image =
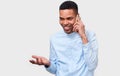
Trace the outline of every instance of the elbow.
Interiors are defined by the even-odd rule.
[[[98,64],[98,60],[96,60],[96,61],[88,65],[88,70],[92,71],[96,69]]]

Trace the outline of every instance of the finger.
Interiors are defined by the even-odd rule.
[[[81,19],[80,21],[79,21],[81,26],[85,26],[84,25],[82,21]]]
[[[78,14],[78,21],[81,21],[81,18]]]
[[[32,54],[32,58],[37,59],[39,58],[39,56],[33,55]]]
[[[73,28],[74,33],[77,28],[77,22],[73,27]]]
[[[76,27],[75,23],[72,30],[75,32],[75,25]]]
[[[79,13],[76,18],[76,22],[80,22],[81,18],[80,19]]]
[[[34,64],[38,64],[40,60],[39,61],[39,56],[33,55],[32,54],[32,58],[36,59],[36,61],[34,60],[30,60],[30,62]]]
[[[78,22],[78,14],[76,17],[76,22]]]
[[[74,26],[73,30],[74,32],[78,32],[78,26],[76,26],[78,25]]]
[[[73,27],[77,25],[77,22],[75,22],[73,26]]]
[[[35,64],[37,63],[33,60],[29,60],[29,62],[33,63],[31,64]]]
[[[78,13],[77,18],[77,23],[78,23],[83,26],[85,25],[83,23],[80,16],[79,15]]]
[[[43,64],[41,57],[40,59],[39,57],[37,61],[39,65]]]

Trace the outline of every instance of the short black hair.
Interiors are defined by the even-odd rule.
[[[65,1],[60,5],[59,10],[71,9],[75,10],[75,11],[78,15],[78,6],[75,2],[68,0],[66,1]]]

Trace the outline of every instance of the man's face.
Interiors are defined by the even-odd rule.
[[[66,9],[64,10],[60,10],[59,13],[60,13],[59,22],[63,28],[64,31],[68,34],[72,33],[73,31],[73,26],[76,21],[76,14],[74,10],[72,9]]]

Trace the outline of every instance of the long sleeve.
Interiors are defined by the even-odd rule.
[[[54,48],[51,41],[50,42],[50,58],[49,56],[50,66],[47,68],[46,69],[47,71],[54,74],[56,73],[56,61],[57,63],[56,54]]]
[[[91,33],[87,34],[88,36],[88,40],[89,42],[88,43],[83,45],[83,49],[85,61],[89,70],[93,70],[97,67],[98,59],[98,46],[96,38],[95,33]]]
[[[49,59],[50,63],[50,66],[46,68],[48,72],[53,73],[51,74],[55,74],[55,76],[94,76],[94,69],[96,68],[98,61],[98,56],[97,58],[98,51],[98,47],[96,37],[94,33],[90,31],[86,32],[86,36],[87,36],[89,42],[86,44],[82,44],[82,40],[79,34],[75,32],[71,33],[72,34],[67,34],[63,31],[59,32],[55,34],[50,39],[50,55]]]

